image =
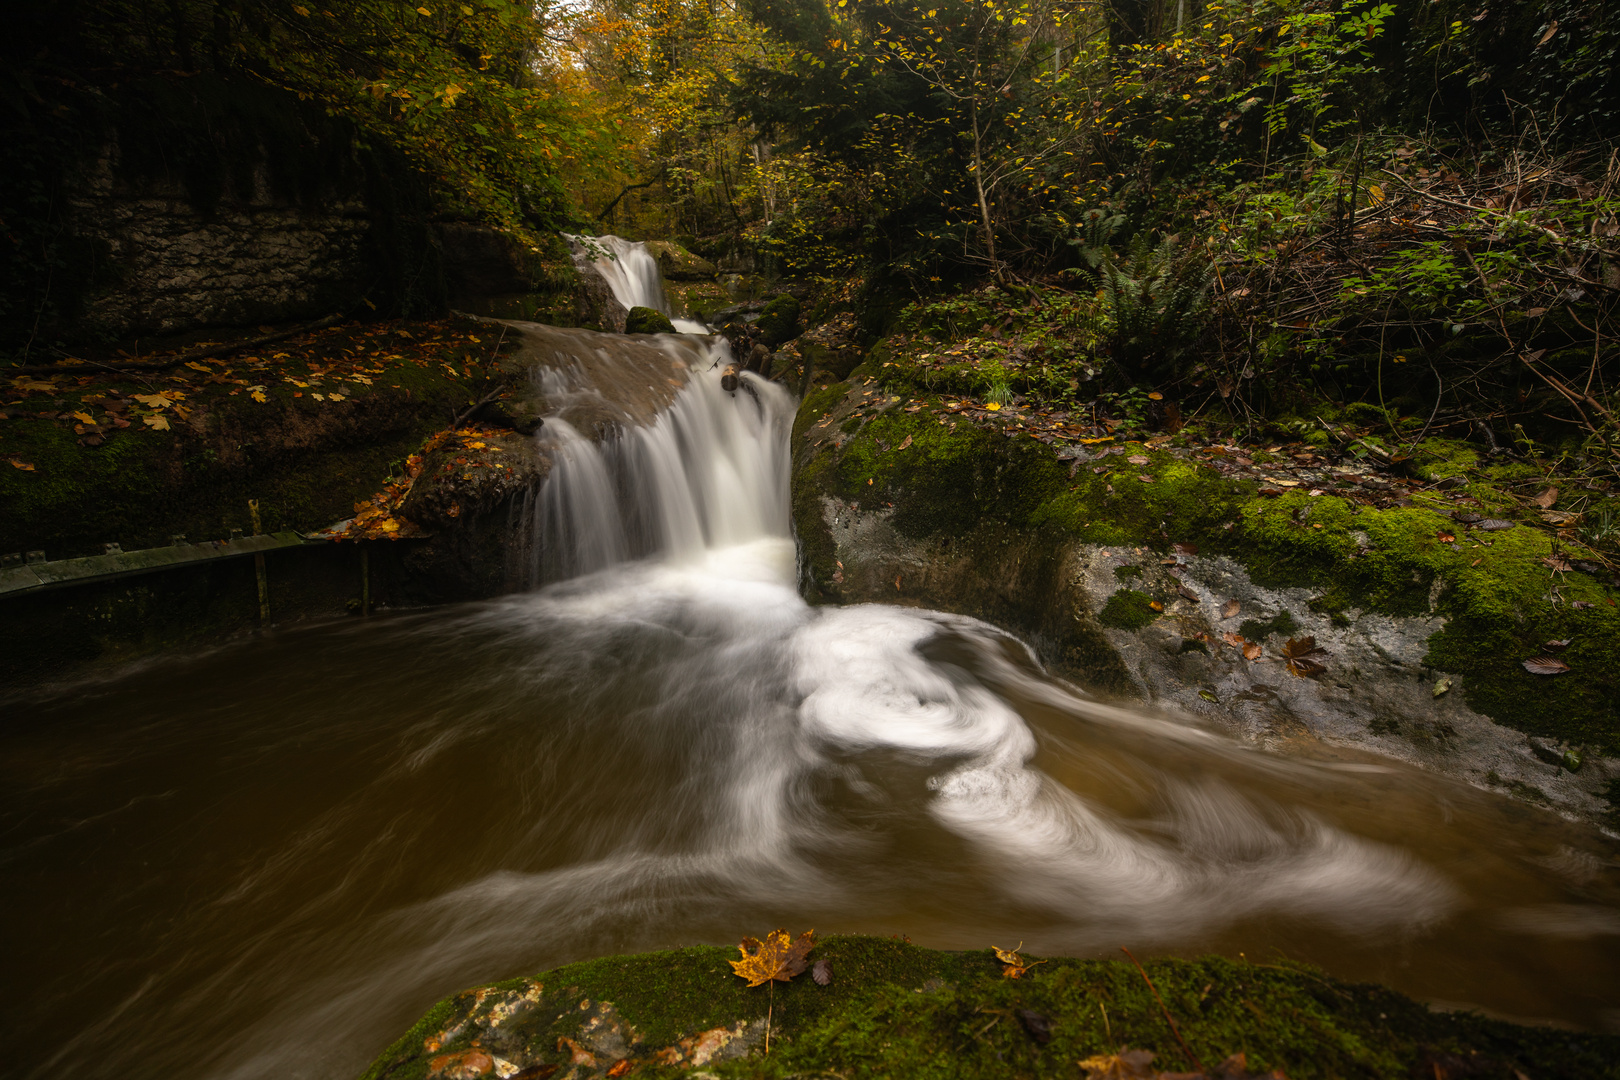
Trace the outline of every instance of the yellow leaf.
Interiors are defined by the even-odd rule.
[[[16,459],[9,459],[12,466],[17,469],[24,471],[35,471],[35,465],[31,463],[27,463]]]
[[[132,395],[133,399],[151,408],[162,409],[169,407],[174,403],[172,399],[162,394],[152,394],[150,395]]]
[[[730,962],[736,975],[747,980],[749,987],[757,987],[773,980],[788,982],[806,969],[808,953],[814,948],[814,930],[807,931],[795,941],[785,929],[777,929],[767,935],[763,942],[753,938],[744,938],[739,947],[743,960]]]
[[[256,389],[250,392],[250,397],[258,403],[265,403],[267,400],[265,393],[262,389]]]
[[[147,426],[159,431],[170,430],[170,425],[168,419],[160,414],[155,414],[142,417],[143,421]]]
[[[309,8],[299,5],[294,5],[293,10],[300,16],[308,17],[310,13]]]
[[[322,401],[326,400],[325,395],[321,393],[312,393],[312,398],[318,401]]]
[[[1383,190],[1379,184],[1371,184],[1366,191],[1374,203],[1384,201],[1385,196]]]
[[[999,411],[1001,407],[1000,403],[990,402],[983,407],[988,411]]]
[[[76,419],[85,424],[90,424],[94,423],[93,417],[89,413],[82,411],[77,411],[70,414]]]
[[[424,7],[418,7],[416,10],[419,14],[431,17],[433,13],[428,9]]]
[[[192,369],[200,372],[212,374],[212,369],[205,365],[194,361],[188,361],[185,366]]]

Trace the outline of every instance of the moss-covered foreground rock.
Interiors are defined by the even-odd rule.
[[[729,969],[738,952],[709,946],[588,961],[462,993],[440,1003],[375,1061],[363,1080],[517,1078],[690,1075],[696,1067],[713,1076],[1083,1077],[1078,1061],[1129,1047],[1151,1050],[1164,1071],[1194,1071],[1142,976],[1129,962],[1051,958],[1012,981],[990,950],[947,954],[899,941],[850,936],[821,941],[809,958],[828,961],[832,981],[820,987],[807,972],[786,984],[750,989]],[[1620,1076],[1620,1038],[1523,1027],[1470,1014],[1436,1012],[1380,986],[1343,984],[1309,968],[1208,959],[1150,961],[1144,968],[1193,1053],[1206,1068],[1240,1052],[1256,1074],[1280,1068],[1291,1079],[1367,1077],[1596,1078]]]

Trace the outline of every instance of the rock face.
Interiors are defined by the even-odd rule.
[[[1470,707],[1465,676],[1435,666],[1432,640],[1446,625],[1431,587],[1427,614],[1393,615],[1324,606],[1316,589],[1259,581],[1268,565],[1168,543],[1176,509],[1168,502],[1147,517],[1116,498],[1112,482],[1100,505],[1072,505],[1080,488],[1110,466],[1063,460],[1034,439],[988,431],[881,391],[863,366],[850,382],[823,389],[807,398],[796,423],[794,501],[804,591],[812,600],[918,605],[981,617],[1025,636],[1054,669],[1095,692],[1147,702],[1190,721],[1214,724],[1261,746],[1329,752],[1322,743],[1395,757],[1577,816],[1596,819],[1606,814],[1605,789],[1620,773],[1620,761],[1558,744],[1534,749],[1529,738]],[[1243,494],[1184,470],[1187,497],[1198,506],[1241,519]],[[1313,636],[1322,670],[1300,663],[1292,674],[1284,647]],[[1089,540],[1064,523],[1094,516],[1118,541]],[[1163,465],[1155,486],[1166,486],[1176,465]]]
[[[715,264],[694,254],[673,241],[647,241],[645,247],[658,263],[660,271],[666,279],[678,281],[712,281],[719,272]]]
[[[177,332],[196,328],[284,321],[321,315],[356,301],[370,281],[369,213],[359,201],[336,202],[311,212],[270,197],[262,181],[250,199],[223,203],[206,215],[197,210],[178,186],[149,185],[132,188],[116,182],[111,148],[81,173],[69,200],[72,229],[103,253],[97,276],[103,283],[84,296],[82,318],[86,329],[118,336]]]

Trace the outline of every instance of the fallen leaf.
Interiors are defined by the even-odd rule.
[[[1557,488],[1550,487],[1533,498],[1532,502],[1538,507],[1544,510],[1549,509],[1553,506],[1557,499],[1559,492]]]
[[[1027,1034],[1038,1044],[1045,1045],[1052,1040],[1051,1020],[1043,1014],[1028,1009],[1017,1009],[1016,1014]]]
[[[94,423],[94,418],[89,413],[82,411],[77,411],[72,413],[72,417],[87,425]]]
[[[1456,538],[1454,534],[1443,532],[1436,535],[1439,542],[1449,544],[1455,542]]]
[[[1002,407],[999,403],[993,402],[985,404],[984,408],[988,411],[999,411]]]
[[[1489,531],[1495,531],[1508,529],[1513,527],[1513,523],[1507,520],[1486,518],[1473,525],[1474,529]]]
[[[1558,658],[1550,656],[1542,656],[1523,661],[1522,665],[1529,673],[1541,675],[1556,675],[1568,672],[1570,669],[1568,665]]]
[[[1241,602],[1235,599],[1229,599],[1223,607],[1221,618],[1224,620],[1232,618],[1241,612]]]
[[[1086,1080],[1154,1080],[1159,1074],[1150,1066],[1156,1055],[1152,1051],[1122,1049],[1119,1054],[1094,1056],[1077,1062],[1085,1072]]]
[[[1155,611],[1163,611],[1164,607],[1163,603],[1156,600],[1154,600],[1149,602],[1149,607]]]
[[[1575,609],[1580,610],[1589,609],[1596,606],[1594,603],[1586,601],[1581,601],[1577,600],[1572,602],[1571,606]]]
[[[822,959],[816,962],[812,969],[812,977],[817,985],[826,986],[830,984],[832,978],[830,960]]]
[[[1018,950],[1022,948],[1022,942],[1012,950],[1006,950],[999,947],[992,947],[994,953],[1004,966],[1002,973],[1004,978],[1013,979],[1019,979],[1033,967],[1046,961],[1031,961],[1021,956]]]
[[[444,1055],[431,1059],[429,1066],[429,1076],[441,1077],[445,1080],[475,1080],[490,1073],[495,1066],[490,1055],[481,1050],[473,1049],[458,1053]]]
[[[159,414],[155,414],[142,417],[144,423],[148,426],[158,431],[170,430],[170,425],[167,418]]]
[[[164,394],[155,394],[147,395],[137,394],[131,395],[134,400],[154,409],[164,409],[174,404],[174,400]]]
[[[1185,542],[1179,542],[1172,545],[1173,550],[1180,555],[1193,556],[1197,554],[1199,549],[1195,543]]]
[[[1571,643],[1572,639],[1563,639],[1559,640],[1552,640],[1545,642],[1545,647],[1551,649],[1564,649]]]
[[[1185,585],[1178,585],[1177,592],[1185,599],[1196,602],[1200,599],[1197,593]]]
[[[1452,688],[1452,682],[1450,678],[1442,677],[1436,681],[1433,688],[1432,695],[1433,698],[1438,698],[1446,694]]]
[[[1227,631],[1222,633],[1222,638],[1226,643],[1235,647],[1241,647],[1245,644],[1245,640],[1241,634],[1236,632]]]
[[[1147,455],[1130,455],[1126,460],[1131,464],[1140,466],[1149,464],[1151,460]]]
[[[630,1071],[634,1067],[634,1063],[631,1059],[625,1058],[616,1063],[609,1069],[605,1075],[610,1078],[622,1077]]]
[[[1548,43],[1557,32],[1559,24],[1557,19],[1551,21],[1543,35],[1537,42],[1535,47],[1538,48]]]
[[[1568,572],[1571,568],[1569,562],[1560,555],[1552,555],[1541,559],[1542,564],[1557,572]]]
[[[901,444],[896,448],[899,450],[903,450],[907,448],[911,445],[913,440],[912,435],[908,434]]]
[[[1152,476],[1144,474],[1139,474],[1137,478],[1142,483],[1146,484],[1155,482]]]
[[[808,931],[795,940],[784,928],[769,933],[763,942],[750,937],[744,938],[738,947],[743,955],[743,960],[730,962],[737,976],[747,980],[749,987],[757,987],[773,980],[788,982],[806,969],[808,953],[814,948],[814,930]]]
[[[1252,661],[1260,659],[1263,652],[1261,645],[1254,643],[1243,643],[1242,650],[1245,659]]]
[[[8,459],[11,465],[15,468],[24,471],[36,471],[34,464],[25,462],[15,459]]]

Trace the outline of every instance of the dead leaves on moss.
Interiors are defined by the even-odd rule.
[[[746,980],[750,988],[763,985],[774,980],[787,982],[805,970],[808,965],[807,956],[814,946],[814,930],[807,931],[796,940],[784,929],[778,929],[766,935],[764,942],[751,937],[745,937],[738,947],[743,956],[742,960],[730,961],[736,975]]]
[[[1013,950],[1007,950],[997,947],[992,947],[997,959],[1003,964],[1002,977],[1010,979],[1020,979],[1033,967],[1046,961],[1032,961],[1022,956],[1019,951],[1023,945],[1021,941]]]
[[[1078,1064],[1085,1073],[1086,1080],[1287,1080],[1281,1069],[1261,1074],[1248,1071],[1246,1055],[1240,1053],[1230,1056],[1209,1072],[1161,1072],[1151,1065],[1156,1056],[1152,1051],[1123,1049],[1117,1054],[1096,1056],[1081,1060]]]
[[[320,538],[330,540],[390,540],[407,539],[424,535],[421,528],[399,514],[415,483],[422,473],[426,456],[442,448],[461,449],[471,452],[501,449],[489,445],[486,440],[502,434],[498,429],[474,425],[461,428],[443,430],[430,437],[419,452],[407,457],[401,474],[390,478],[383,488],[369,499],[354,504],[355,516],[317,534]],[[483,467],[482,462],[471,462],[459,455],[452,460],[456,466]]]

